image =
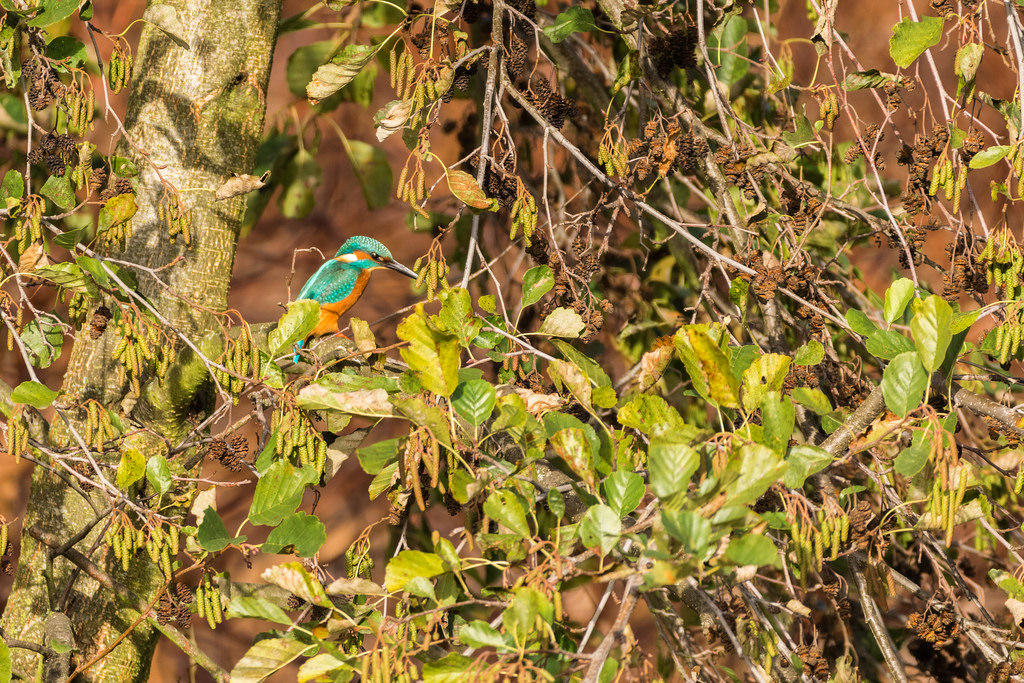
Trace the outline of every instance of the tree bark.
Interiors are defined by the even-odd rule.
[[[215,203],[213,191],[234,173],[248,172],[253,165],[265,118],[267,85],[280,11],[280,0],[160,0],[176,8],[190,50],[181,46],[153,25],[145,24],[136,54],[121,154],[137,166],[137,212],[125,251],[108,255],[150,268],[175,264],[158,272],[164,283],[137,269],[138,290],[180,334],[194,340],[220,329],[215,313],[224,311],[245,197]],[[10,637],[42,644],[48,614],[61,611],[70,619],[79,651],[72,669],[118,641],[138,616],[138,599],[148,605],[164,583],[160,570],[138,554],[129,572],[123,573],[101,539],[102,522],[74,546],[133,591],[135,597],[115,595],[26,533],[14,585],[1,625]],[[206,385],[194,371],[178,372],[183,381],[162,393],[162,405],[131,396],[112,352],[119,339],[112,324],[98,340],[91,340],[88,328],[77,334],[60,401],[73,417],[75,406],[92,397],[130,420],[146,434],[134,444],[148,456],[161,452],[188,432],[187,409]],[[36,468],[24,529],[36,527],[56,538],[69,539],[102,513],[112,502],[98,491],[83,495],[43,468]],[[146,680],[157,634],[145,620],[83,675],[92,680]],[[191,246],[169,237],[165,223],[156,216],[160,200],[175,193],[192,213]],[[17,649],[16,670],[35,672],[39,654]],[[58,416],[51,434],[57,445],[74,445]],[[117,465],[119,453],[95,454]]]

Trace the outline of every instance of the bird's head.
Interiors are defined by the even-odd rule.
[[[395,260],[388,249],[381,242],[366,236],[353,236],[344,242],[335,255],[334,260],[347,266],[362,271],[369,271],[379,268],[387,268],[403,274],[414,279],[418,276],[415,272]]]

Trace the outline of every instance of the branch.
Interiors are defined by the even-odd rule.
[[[610,178],[589,159],[556,128],[549,123],[532,103],[511,83],[506,74],[501,74],[503,87],[535,120],[552,137],[598,180],[636,205],[641,211],[665,224],[697,249],[711,258],[747,275],[755,275],[756,271],[743,264],[720,253],[689,232],[683,224],[671,218],[646,202],[633,191]],[[848,332],[853,333],[846,321],[823,309],[786,288],[780,286],[778,290],[794,301],[808,307]]]
[[[643,574],[638,572],[628,578],[624,591],[620,610],[612,627],[593,655],[581,683],[596,683],[609,656],[613,647],[623,636],[631,615],[639,599],[639,589],[643,579]]]
[[[885,408],[884,398],[882,389],[880,385],[873,389],[869,395],[841,426],[837,428],[820,446],[834,457],[839,457],[849,446],[853,439],[863,431],[882,413]]]
[[[482,188],[486,176],[487,162],[491,130],[494,116],[495,92],[499,72],[502,67],[504,3],[499,0],[494,1],[492,11],[491,52],[489,57],[487,79],[485,89],[480,151],[478,156],[477,183]],[[465,289],[468,285],[473,266],[482,218],[480,212],[473,215],[470,239],[467,249],[467,257],[461,287]]]
[[[868,626],[885,659],[888,669],[897,683],[908,683],[908,679],[899,655],[882,619],[881,614],[877,605],[869,593],[863,570],[863,566],[856,558],[852,558],[850,567],[860,596],[862,609]]]

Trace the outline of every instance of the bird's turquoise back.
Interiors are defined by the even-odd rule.
[[[328,304],[340,301],[351,294],[362,269],[370,266],[362,266],[360,261],[346,263],[330,260],[321,266],[316,272],[305,284],[296,299],[310,299],[315,300],[322,304]]]

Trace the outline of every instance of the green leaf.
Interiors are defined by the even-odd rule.
[[[543,321],[537,334],[556,337],[577,338],[584,332],[585,325],[579,313],[567,307],[557,307]]]
[[[147,480],[159,497],[169,491],[173,482],[171,472],[166,459],[163,455],[154,455],[148,461],[146,465],[146,474]]]
[[[749,288],[749,283],[738,276],[730,282],[729,293],[728,293],[730,301],[742,312],[746,311]]]
[[[115,155],[110,157],[110,161],[112,170],[115,175],[126,178],[133,177],[138,175],[138,170],[134,163],[129,159],[125,157]]]
[[[12,666],[10,650],[6,642],[0,639],[0,683],[9,683],[12,679]]]
[[[104,265],[97,259],[85,256],[79,256],[75,258],[76,264],[85,272],[90,275],[97,285],[107,288],[111,286],[111,281],[107,272],[104,268]]]
[[[620,470],[614,472],[605,479],[601,486],[608,506],[618,514],[620,518],[632,512],[638,506],[646,492],[646,488],[642,476],[634,472]]]
[[[848,324],[854,332],[863,336],[869,336],[879,329],[863,312],[856,309],[850,309],[845,313],[845,318]]]
[[[812,411],[817,415],[822,416],[832,412],[833,408],[829,400],[822,391],[816,388],[802,387],[795,387],[791,393],[793,400],[797,403]]]
[[[584,546],[588,548],[599,548],[601,558],[612,550],[618,542],[621,532],[621,517],[607,505],[599,504],[589,508],[580,521],[578,528],[579,537]]]
[[[454,336],[436,331],[430,327],[420,307],[416,312],[404,319],[397,327],[397,336],[410,344],[400,350],[402,357],[425,389],[444,397],[449,397],[458,385],[458,372],[460,364],[460,348],[457,340]]]
[[[901,417],[905,417],[912,410],[921,404],[928,381],[928,374],[922,366],[918,354],[913,352],[908,352],[899,355],[889,363],[883,372],[883,376],[881,384],[886,405],[889,410]]]
[[[315,301],[306,299],[288,303],[288,310],[280,319],[276,327],[269,332],[268,339],[268,346],[271,351],[271,357],[276,357],[286,353],[291,352],[293,345],[309,336],[318,324],[320,316],[320,304]]]
[[[525,307],[533,304],[540,300],[544,295],[554,287],[554,276],[549,266],[541,265],[529,269],[525,274],[523,279],[522,296],[522,306]]]
[[[574,33],[596,30],[597,28],[592,11],[582,7],[572,6],[557,16],[552,24],[543,28],[544,32],[553,43],[560,43]]]
[[[0,183],[0,198],[5,206],[9,205],[8,199],[19,199],[23,197],[25,188],[22,174],[15,170],[8,170],[4,175],[2,183]]]
[[[610,378],[603,368],[589,356],[564,341],[555,339],[550,342],[558,349],[562,356],[576,365],[596,387],[612,388],[612,383]]]
[[[38,6],[42,7],[43,11],[27,22],[29,26],[40,28],[44,28],[64,20],[77,10],[81,4],[83,0],[43,0]]]
[[[81,267],[75,263],[67,262],[63,262],[48,266],[36,268],[33,272],[35,276],[45,279],[55,285],[83,294],[89,293],[93,294],[97,291],[93,282],[87,280],[86,276]]]
[[[993,583],[1006,593],[1008,596],[1020,601],[1024,601],[1024,585],[1019,581],[1015,575],[998,568],[993,567],[989,569],[988,574]]]
[[[631,50],[618,62],[616,77],[612,86],[612,90],[611,94],[615,95],[629,84],[643,75],[639,60],[639,54],[636,50]]]
[[[848,73],[843,83],[843,88],[848,91],[854,91],[862,89],[878,88],[898,81],[896,75],[880,72],[876,69],[852,72]]]
[[[788,488],[797,489],[802,488],[807,477],[825,468],[834,461],[834,457],[822,448],[816,446],[804,444],[799,444],[791,448],[786,459],[788,466],[784,479],[784,483]]]
[[[374,57],[379,47],[364,45],[347,45],[343,51],[329,62],[320,66],[313,75],[306,87],[306,94],[310,101],[314,104],[332,95],[345,86],[349,84]]]
[[[757,409],[764,395],[770,391],[781,391],[786,376],[788,372],[791,360],[787,355],[769,353],[760,356],[745,370],[742,377],[743,397],[743,407],[749,414]]]
[[[35,318],[26,325],[21,335],[21,340],[28,350],[32,364],[42,369],[47,368],[59,358],[62,352],[63,344],[63,330],[59,323],[47,314],[43,314],[44,317]]]
[[[377,209],[387,205],[391,199],[391,188],[393,180],[392,170],[384,150],[380,147],[356,140],[348,140],[344,146],[369,209]]]
[[[545,595],[538,590],[527,586],[522,586],[514,590],[513,597],[502,616],[502,623],[506,631],[519,643],[525,642],[539,632],[545,632],[543,624],[551,625],[554,618],[554,612],[552,603]]]
[[[460,383],[452,395],[452,406],[458,415],[474,426],[478,426],[484,423],[490,416],[496,403],[497,395],[493,386],[485,380],[473,380]]]
[[[53,242],[58,245],[70,251],[80,242],[85,235],[88,228],[85,226],[77,229],[68,230],[53,237]]]
[[[322,184],[323,178],[322,168],[314,155],[308,149],[300,149],[288,162],[282,174],[281,184],[283,189],[278,199],[278,205],[284,217],[294,219],[304,218],[309,215],[315,203],[314,191]]]
[[[493,647],[499,650],[511,648],[509,644],[501,633],[485,621],[479,620],[474,620],[457,631],[457,639],[469,647],[476,648]]]
[[[240,596],[232,598],[226,613],[227,618],[252,618],[288,626],[293,624],[292,620],[281,607],[263,598],[251,596]]]
[[[736,477],[726,489],[730,505],[742,505],[755,501],[773,484],[783,477],[787,469],[787,463],[775,452],[763,445],[754,443],[746,443],[739,450],[738,457],[734,454],[730,461],[727,471]]]
[[[38,409],[43,409],[51,405],[59,392],[50,389],[39,382],[30,380],[21,383],[11,392],[10,399],[13,403],[30,405]]]
[[[651,490],[659,499],[666,499],[687,488],[691,478],[700,463],[700,457],[696,450],[684,443],[676,442],[663,438],[651,439],[648,455],[648,476]]]
[[[593,450],[584,430],[580,428],[571,427],[558,430],[550,437],[550,444],[559,457],[563,459],[580,479],[591,490],[596,489],[596,480],[595,476]]]
[[[784,454],[789,446],[789,441],[795,425],[795,409],[789,397],[783,396],[777,391],[770,391],[765,393],[761,400],[760,405],[764,443],[777,453]]]
[[[789,145],[793,147],[798,147],[809,144],[815,140],[815,133],[809,120],[804,114],[798,113],[794,118],[794,132],[786,131],[782,132],[782,139]]]
[[[921,471],[928,461],[931,450],[931,444],[924,440],[920,442],[912,445],[902,450],[897,456],[894,462],[894,468],[897,473],[907,478],[911,478]]]
[[[318,67],[326,62],[333,54],[337,47],[337,42],[333,40],[326,40],[300,46],[288,57],[286,71],[286,81],[290,92],[297,97],[302,97],[306,95],[306,87]]]
[[[438,406],[427,402],[419,396],[392,398],[392,402],[401,413],[416,425],[426,427],[435,438],[446,448],[452,448],[450,430],[450,420],[448,414]]]
[[[708,45],[712,62],[716,67],[716,75],[721,82],[727,85],[733,85],[747,74],[750,70],[749,49],[747,39],[747,19],[735,13],[725,25],[718,28],[708,37]]]
[[[266,638],[258,641],[251,646],[230,672],[230,683],[259,683],[301,656],[315,653],[319,647],[315,644],[311,645],[292,638]]]
[[[527,518],[527,509],[522,497],[513,491],[506,489],[499,489],[490,494],[484,503],[483,510],[486,515],[525,539],[530,540],[532,536]]]
[[[955,72],[958,78],[957,99],[961,96],[965,90],[972,92],[977,72],[984,54],[984,45],[980,43],[965,43],[957,52],[955,63]]]
[[[231,537],[217,511],[212,508],[207,508],[204,513],[202,521],[198,526],[196,538],[199,545],[203,550],[210,552],[219,552],[231,545],[237,545],[247,541],[246,536]]]
[[[330,607],[334,606],[328,597],[323,584],[320,578],[310,573],[301,563],[294,561],[271,567],[263,572],[262,577],[265,581],[277,586],[305,601],[323,607]]]
[[[299,511],[284,519],[268,536],[267,540],[261,547],[261,552],[265,553],[276,554],[287,552],[289,548],[299,557],[313,557],[320,549],[326,541],[326,530],[324,524],[316,517]]]
[[[970,159],[969,166],[972,169],[981,169],[992,165],[1005,158],[1013,148],[1013,146],[1003,145],[989,147],[979,152]]]
[[[824,346],[818,340],[811,340],[797,349],[794,355],[793,364],[801,366],[812,366],[816,365],[822,361],[824,357]]]
[[[750,565],[759,566],[772,564],[778,556],[778,549],[769,537],[757,534],[748,533],[741,536],[735,537],[731,540],[726,550],[726,556],[738,565]]]
[[[352,673],[358,670],[348,661],[342,659],[343,655],[337,655],[325,652],[321,652],[304,661],[297,672],[297,683],[308,683],[312,681],[347,681],[352,679]],[[330,0],[327,4],[331,4]]]
[[[557,519],[561,520],[565,514],[565,503],[563,494],[555,488],[549,489],[545,498],[548,508],[555,517]]]
[[[969,329],[985,310],[983,309],[977,309],[972,311],[955,313],[951,327],[951,333],[955,336],[962,332]]]
[[[295,511],[301,502],[306,486],[319,481],[319,475],[314,467],[297,468],[287,461],[280,460],[273,463],[261,477],[254,492],[248,518],[251,523],[258,525],[276,525]]]
[[[53,64],[56,69],[66,72],[71,69],[77,69],[84,65],[87,59],[87,54],[85,46],[82,42],[71,36],[58,36],[49,42],[46,47],[46,55],[48,59],[63,63],[63,65]]]
[[[662,510],[661,519],[666,531],[674,538],[682,543],[686,551],[700,558],[704,556],[710,543],[711,533],[711,521],[696,512],[691,510]]]
[[[953,312],[948,302],[936,295],[930,295],[920,306],[910,324],[917,352],[925,369],[929,372],[933,372],[941,366],[952,337],[952,329]]]
[[[395,438],[377,442],[358,449],[357,454],[360,465],[367,474],[377,475],[389,464],[396,460],[401,439]]]
[[[120,490],[125,491],[133,484],[141,479],[145,474],[147,465],[144,457],[140,451],[134,448],[125,448],[122,451],[115,477],[115,484]]]
[[[482,320],[474,313],[469,292],[461,287],[454,287],[444,291],[439,292],[438,297],[441,302],[441,309],[436,319],[440,322],[440,327],[456,336],[463,347],[468,348],[470,343],[474,341],[480,333],[483,326]]]
[[[729,361],[722,350],[707,332],[710,328],[700,325],[682,327],[674,336],[673,341],[676,349],[693,383],[695,390],[702,396],[714,401],[722,407],[733,408],[739,407],[739,384],[732,372]]]
[[[885,294],[884,309],[884,317],[886,321],[891,324],[901,317],[907,305],[914,296],[915,288],[912,280],[905,278],[899,278],[888,288]]]
[[[942,18],[927,16],[922,16],[920,21],[914,21],[908,17],[895,26],[889,42],[890,48],[890,54],[894,62],[901,68],[907,68],[926,50],[936,45],[941,38],[944,23]]]
[[[914,343],[904,335],[894,330],[877,330],[868,337],[865,345],[868,352],[877,357],[887,360],[891,360],[901,353],[915,350]]]
[[[403,590],[409,581],[420,577],[429,579],[440,574],[445,571],[442,559],[436,554],[413,550],[403,550],[388,562],[385,573],[385,588],[390,592]]]
[[[148,22],[160,29],[164,34],[180,47],[187,50],[192,49],[186,37],[188,33],[179,16],[175,7],[168,3],[150,3],[143,15],[143,20]]]
[[[475,660],[457,653],[453,652],[434,662],[425,662],[422,667],[423,683],[462,683],[471,679],[476,670],[477,664]]]
[[[447,182],[452,193],[456,198],[472,208],[480,210],[496,210],[497,200],[490,199],[478,185],[475,178],[465,171],[457,170],[449,170],[447,174]]]
[[[131,192],[115,196],[108,200],[100,210],[98,219],[97,234],[101,234],[132,219],[138,210],[135,200],[135,195]]]

